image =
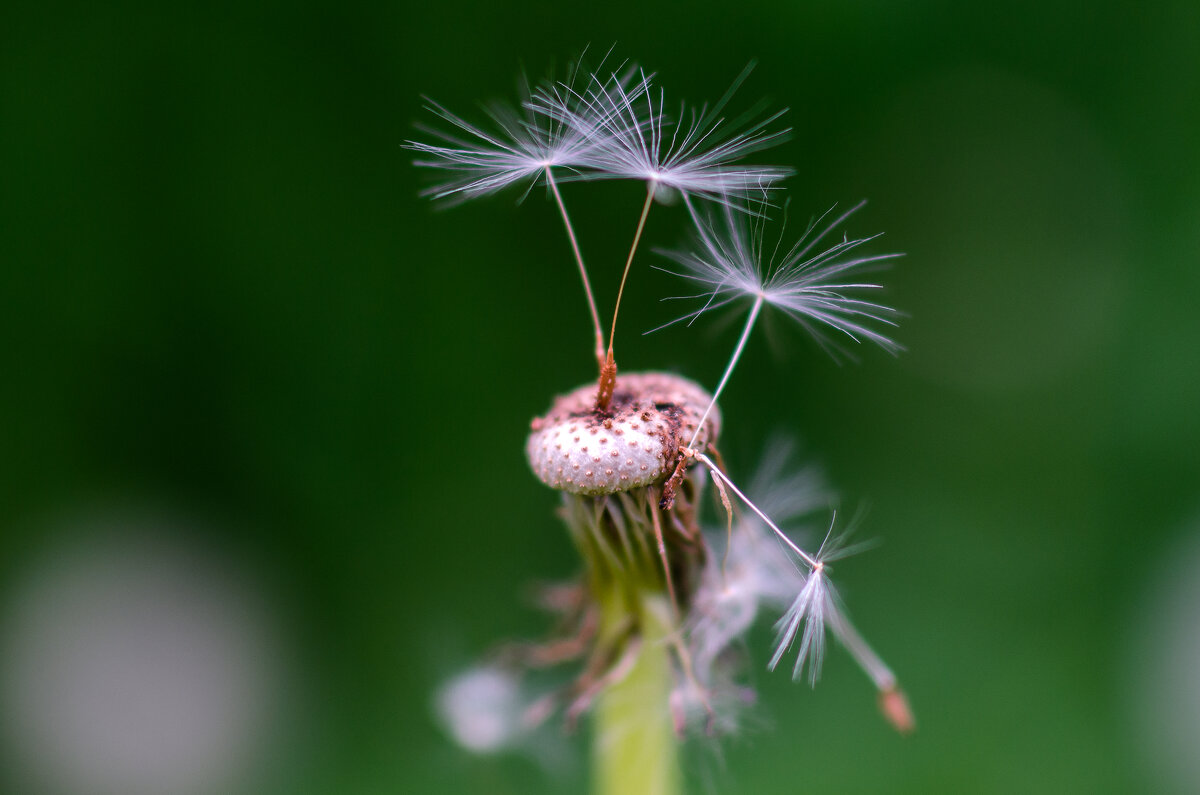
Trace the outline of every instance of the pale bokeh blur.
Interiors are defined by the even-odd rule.
[[[5,761],[20,792],[62,795],[147,795],[252,792],[251,783],[278,729],[287,670],[281,626],[244,566],[187,538],[170,525],[95,520],[69,530],[76,540],[44,549],[4,594],[0,631],[0,723]]]
[[[1196,750],[1200,729],[1200,517],[1193,517],[1186,525],[1186,533],[1154,561],[1156,574],[1148,581],[1130,614],[1122,639],[1126,644],[1129,709],[1138,752],[1146,760],[1150,789],[1156,792],[1186,794],[1200,792],[1200,756]]]

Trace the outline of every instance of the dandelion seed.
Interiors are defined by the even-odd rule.
[[[696,221],[700,251],[658,251],[683,266],[682,272],[666,271],[704,286],[702,307],[665,325],[696,318],[708,311],[748,297],[753,302],[738,342],[713,395],[710,408],[715,405],[741,357],[764,304],[778,307],[812,334],[832,354],[836,349],[826,340],[818,326],[824,325],[840,332],[853,340],[867,339],[896,354],[902,347],[866,324],[872,320],[895,326],[893,308],[855,298],[848,294],[861,289],[880,289],[878,285],[843,281],[837,276],[900,256],[892,254],[851,257],[845,256],[874,237],[852,240],[845,236],[842,242],[819,254],[809,255],[815,246],[862,204],[835,219],[824,231],[814,232],[820,219],[815,220],[783,258],[776,263],[774,252],[764,260],[762,247],[761,218],[756,218],[757,227],[728,207],[720,208],[721,227],[699,215],[688,197],[684,199]]]
[[[572,124],[544,112],[531,100],[535,93],[526,80],[520,111],[501,103],[493,103],[487,111],[494,130],[472,124],[428,99],[426,107],[458,131],[422,128],[443,143],[433,144],[409,140],[404,146],[420,154],[414,165],[448,171],[457,175],[423,192],[435,199],[467,200],[497,192],[517,183],[527,182],[526,194],[543,180],[552,194],[562,218],[583,285],[591,319],[597,363],[602,369],[605,361],[604,336],[582,253],[557,182],[585,168],[588,151],[604,146],[607,135],[604,121],[578,102],[572,86],[582,68],[579,61],[571,69],[566,83],[548,83],[536,89],[536,97],[551,98],[560,106],[571,110]],[[625,88],[631,97],[637,97],[641,89],[635,85]],[[632,81],[631,71],[626,78],[614,77],[614,81]],[[556,170],[567,172],[556,177]]]
[[[777,539],[807,567],[807,573],[795,572],[802,586],[785,614],[776,625],[777,644],[768,668],[773,671],[800,635],[800,642],[792,677],[800,678],[807,663],[810,683],[814,685],[819,677],[825,649],[826,625],[873,681],[880,693],[880,708],[886,718],[902,733],[911,731],[915,725],[907,700],[898,688],[894,674],[863,639],[846,615],[835,588],[829,578],[828,564],[863,550],[870,543],[846,544],[853,527],[837,536],[832,535],[836,512],[821,546],[815,555],[805,552],[757,505],[749,499],[707,455],[689,449],[684,453],[705,465],[719,484],[733,492],[774,534]],[[728,642],[730,628],[738,625],[748,627],[757,606],[757,595],[744,582],[742,592],[733,594],[739,598],[724,605],[718,600],[708,608],[714,621],[701,629],[701,648],[710,660],[718,654],[717,644]],[[735,609],[729,612],[730,603]]]
[[[728,549],[721,563],[713,556],[708,562],[693,610],[694,617],[690,635],[697,675],[701,682],[719,681],[730,676],[724,669],[733,647],[744,635],[764,608],[784,611],[806,584],[805,575],[797,565],[793,553],[775,540],[764,522],[754,514],[740,516],[737,526],[728,539]],[[759,506],[785,523],[790,523],[829,503],[830,498],[822,480],[812,468],[789,472],[785,466],[791,456],[792,443],[777,439],[770,447],[748,489]]]

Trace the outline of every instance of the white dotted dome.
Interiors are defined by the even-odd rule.
[[[595,412],[596,383],[590,383],[556,399],[548,414],[533,420],[526,450],[532,469],[543,482],[556,489],[587,495],[614,493],[652,484],[668,477],[674,469],[679,448],[689,443],[712,397],[690,380],[666,373],[637,373],[618,376],[609,412]],[[714,406],[693,446],[702,450],[717,437],[720,421],[719,411]]]

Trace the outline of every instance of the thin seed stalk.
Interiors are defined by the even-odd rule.
[[[635,662],[626,677],[605,690],[597,702],[593,727],[594,795],[681,795],[682,775],[679,758],[679,741],[674,729],[669,704],[673,681],[668,640],[672,630],[670,601],[661,590],[646,589],[631,593],[627,584],[613,583],[599,596],[601,613],[601,632],[611,634],[620,631],[631,610],[636,610],[642,640]]]
[[[655,195],[657,183],[652,181],[648,183],[647,194],[639,219],[631,247],[624,268],[616,300],[610,331],[607,355],[602,363],[598,383],[598,391],[595,407],[597,411],[607,411],[610,405],[616,380],[617,368],[613,353],[616,326],[621,300],[628,275],[644,229],[647,217]]]
[[[595,344],[594,352],[598,365],[603,368],[605,361],[605,355],[603,334],[594,297],[575,232],[551,168],[547,166],[545,170],[546,179],[560,212],[579,271],[593,325]]]

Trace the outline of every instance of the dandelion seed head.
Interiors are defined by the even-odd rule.
[[[572,723],[596,702],[626,688],[641,654],[668,655],[671,714],[679,731],[702,724],[707,733],[733,731],[754,694],[737,683],[745,656],[742,640],[764,609],[779,614],[771,670],[791,656],[793,678],[819,679],[829,631],[875,683],[884,716],[902,731],[912,730],[913,717],[893,675],[850,623],[833,584],[829,563],[849,553],[838,537],[807,553],[779,524],[791,525],[833,501],[817,472],[788,469],[789,446],[774,445],[745,494],[726,473],[714,446],[722,421],[716,405],[765,307],[784,312],[836,356],[844,342],[870,342],[894,354],[901,349],[888,334],[899,313],[869,297],[881,287],[860,276],[899,255],[860,253],[874,237],[851,239],[840,227],[857,208],[816,218],[791,247],[763,242],[772,196],[791,169],[743,164],[745,158],[777,143],[789,132],[774,126],[782,114],[751,113],[730,121],[722,114],[746,71],[713,107],[667,106],[666,93],[639,67],[624,64],[588,73],[576,66],[566,81],[527,85],[517,104],[489,106],[485,124],[476,125],[431,102],[428,108],[443,122],[430,143],[408,141],[418,165],[443,171],[443,181],[426,192],[438,199],[463,200],[523,184],[527,192],[544,183],[562,215],[593,318],[600,379],[557,398],[548,412],[532,421],[525,454],[538,479],[563,493],[561,514],[585,561],[585,574],[561,617],[563,635],[508,659],[507,665],[544,665],[583,659],[586,666],[569,690],[529,701],[512,669],[490,666],[474,669],[450,681],[436,696],[437,715],[462,746],[482,753],[529,745],[530,726],[559,710]],[[752,303],[734,353],[712,395],[688,379],[665,373],[618,374],[612,351],[616,312],[605,353],[604,336],[582,253],[559,182],[617,178],[640,180],[649,186],[621,283],[622,292],[652,202],[682,202],[696,226],[696,241],[688,251],[663,252],[702,304],[673,322],[694,320],[710,310],[748,300]],[[699,497],[709,476],[729,514],[729,532],[702,532]],[[645,703],[658,721],[667,716],[658,697]],[[606,726],[610,735],[640,730],[628,722]],[[734,517],[732,495],[748,509]]]

